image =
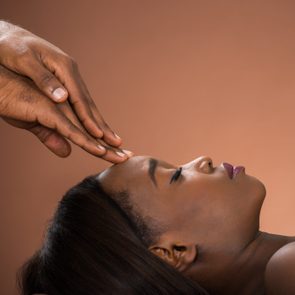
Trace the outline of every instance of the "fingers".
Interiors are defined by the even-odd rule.
[[[101,157],[104,159],[110,162],[115,163],[119,163],[125,160],[133,155],[133,153],[129,151],[124,150],[114,147],[110,146],[103,141],[103,140],[99,139],[91,138],[106,149],[106,153]],[[87,135],[87,131],[86,131],[81,123],[73,112],[73,111],[68,101],[66,101],[66,102],[58,104],[57,106],[60,111],[77,127],[78,127],[81,132],[83,132],[83,134]]]
[[[107,150],[106,154],[102,156],[102,159],[114,163],[120,163],[130,158],[134,155],[134,153],[128,150],[122,149],[115,147],[110,146],[106,144],[102,140],[98,140],[106,149]]]
[[[2,48],[2,53],[5,53],[5,66],[11,70],[22,75],[30,78],[46,96],[51,98],[55,102],[64,102],[70,95],[70,100],[77,116],[82,123],[84,127],[90,135],[96,138],[102,138],[108,144],[115,146],[120,146],[122,141],[109,127],[105,122],[103,118],[100,114],[91,98],[87,89],[79,73],[77,65],[74,61],[61,50],[48,42],[24,30],[21,35],[6,39],[7,41]]]
[[[100,113],[91,97],[89,92],[82,78],[78,71],[78,78],[82,87],[83,93],[87,94],[86,95],[86,99],[87,103],[90,107],[90,109],[96,122],[98,122],[99,125],[103,132],[103,138],[102,138],[106,143],[116,147],[120,146],[122,144],[122,140],[109,126],[105,121],[103,117]]]
[[[85,134],[66,117],[62,113],[55,109],[49,112],[47,116],[44,114],[40,116],[39,122],[49,128],[55,130],[60,134],[68,139],[73,143],[79,146],[83,149],[92,154],[101,157],[106,153],[106,149],[89,136]]]
[[[5,121],[11,125],[18,128],[25,129],[31,132],[49,149],[58,156],[63,157],[67,157],[71,152],[71,147],[70,145],[65,138],[61,136],[53,130],[51,130],[37,123],[27,122],[17,120],[6,118],[4,118]]]
[[[55,55],[50,55],[46,56],[43,56],[41,61],[48,70],[49,73],[54,72],[57,78],[64,84],[64,88],[67,92],[66,97],[68,96],[72,107],[83,126],[92,137],[101,138],[108,144],[117,147],[122,144],[122,139],[117,134],[112,131],[99,112],[89,93],[89,92],[79,72],[77,63],[69,57],[56,57],[54,61],[53,59]],[[45,75],[45,80],[51,79],[53,85],[49,90],[56,89],[53,81],[50,77]],[[63,92],[58,87],[57,92]],[[65,98],[63,96],[61,102],[63,102]],[[58,65],[56,59],[60,61]],[[42,87],[42,85],[38,87]]]
[[[38,122],[43,125],[50,129],[54,130],[58,133],[94,156],[101,157],[113,163],[120,163],[128,159],[128,157],[125,153],[120,154],[108,151],[107,152],[107,147],[105,147],[94,138],[90,136],[82,131],[69,119],[58,109],[53,107],[51,110],[47,110],[38,114]]]
[[[70,146],[66,139],[68,139],[88,152],[94,155],[116,163],[124,161],[129,157],[125,154],[112,148],[108,145],[115,147],[121,145],[122,141],[110,128],[106,123],[94,104],[84,83],[79,73],[77,65],[60,50],[50,44],[30,35],[30,38],[21,40],[22,48],[22,52],[14,51],[14,47],[8,46],[11,57],[7,61],[6,67],[14,72],[30,78],[31,80],[21,77],[16,79],[16,86],[22,87],[5,87],[9,90],[9,98],[13,92],[14,105],[10,99],[4,106],[9,110],[7,116],[25,122],[38,123],[44,127],[43,129],[34,128],[32,131],[47,147],[60,156],[67,156],[70,152]],[[60,111],[56,107],[52,102],[65,102],[69,96],[75,115],[87,132],[84,132]],[[43,92],[44,96],[31,86],[33,80],[39,89]],[[104,144],[98,143],[96,138],[101,138]],[[30,87],[23,84],[25,80]],[[24,91],[28,88],[28,92]],[[48,99],[49,96],[52,100]]]
[[[103,138],[103,132],[101,127],[98,121],[94,117],[89,104],[87,100],[87,94],[83,88],[83,86],[79,77],[78,69],[75,69],[77,65],[73,65],[67,68],[67,73],[65,79],[65,85],[69,92],[69,99],[73,108],[79,119],[82,123],[85,128],[93,137],[98,138]]]
[[[55,131],[43,126],[39,125],[34,126],[26,129],[33,133],[45,146],[55,154],[60,157],[66,157],[70,155],[71,151],[71,146],[65,138]],[[120,163],[124,161],[133,156],[132,152],[126,150],[122,150],[106,146],[104,146],[107,151],[101,158],[105,160],[112,163]],[[102,142],[99,143],[103,146]]]
[[[100,126],[103,132],[103,138],[102,136],[103,141],[110,145],[117,147],[118,147],[122,144],[122,140],[109,126],[104,120],[102,116],[99,112],[95,104],[93,102],[92,112],[97,121],[100,121]]]
[[[19,70],[23,75],[27,76],[33,80],[38,87],[46,96],[50,98],[55,102],[62,102],[66,100],[68,96],[68,92],[62,84],[52,72],[48,70],[38,58],[33,56],[27,58],[27,62],[21,65]]]
[[[28,129],[28,130],[32,132],[46,147],[58,156],[61,157],[66,157],[70,155],[71,151],[71,147],[67,140],[55,131],[40,125],[38,125]]]
[[[67,68],[68,72],[64,77],[59,79],[63,80],[66,87],[69,93],[69,98],[70,102],[78,117],[87,131],[93,136],[97,138],[101,138],[108,144],[115,146],[119,146],[122,144],[122,140],[119,136],[115,134],[105,122],[103,118],[97,109],[95,104],[91,98],[86,86],[81,77],[78,68],[76,64],[72,60],[72,64]]]

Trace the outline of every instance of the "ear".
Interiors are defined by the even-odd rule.
[[[196,261],[198,254],[197,245],[193,243],[176,241],[172,238],[162,236],[159,241],[155,244],[149,247],[149,250],[154,254],[178,270],[182,272],[192,265]]]

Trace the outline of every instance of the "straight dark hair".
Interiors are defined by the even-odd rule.
[[[197,283],[186,277],[153,254],[147,248],[153,236],[153,231],[140,216],[136,216],[132,210],[126,193],[120,197],[108,194],[103,190],[95,175],[86,178],[80,183],[69,190],[62,199],[48,228],[42,248],[35,253],[33,257],[26,262],[19,273],[19,284],[22,295],[31,295],[35,293],[45,293],[49,295],[94,295],[98,294],[105,295],[119,294],[142,295],[172,295],[189,294],[209,295]]]

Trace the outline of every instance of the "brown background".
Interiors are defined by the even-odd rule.
[[[246,172],[257,177],[267,186],[267,197],[262,211],[261,224],[263,230],[294,236],[295,126],[295,1],[179,1],[68,1],[32,1],[0,0],[0,17],[22,26],[55,44],[75,58],[92,95],[107,121],[124,138],[125,146],[138,154],[148,154],[175,163],[182,163],[201,155],[212,156],[215,166],[224,161],[246,167]],[[31,135],[0,122],[1,145],[0,254],[0,293],[7,295],[15,294],[15,272],[22,263],[40,245],[44,228],[63,192],[87,175],[97,172],[110,165],[75,147],[69,159],[60,159],[52,154]]]

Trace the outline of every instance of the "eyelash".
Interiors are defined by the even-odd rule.
[[[179,167],[173,175],[170,181],[170,183],[171,183],[177,180],[180,176],[182,171],[182,167],[180,167],[180,169]]]

